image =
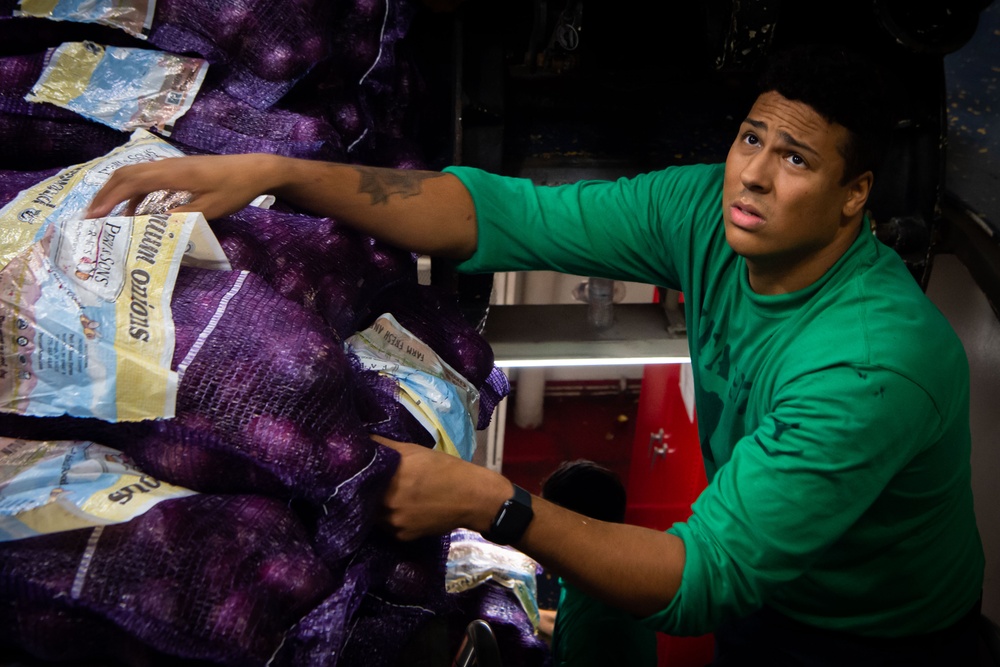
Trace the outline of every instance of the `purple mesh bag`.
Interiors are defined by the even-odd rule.
[[[159,0],[148,40],[150,44],[169,52],[198,54],[226,73],[220,84],[229,94],[259,109],[265,109],[276,103],[316,64],[329,56],[329,26],[326,17],[328,4],[319,0],[233,0],[227,3],[208,0]]]
[[[55,663],[79,665],[84,664],[100,664],[103,660],[124,665],[151,665],[160,657],[158,653],[106,619],[86,609],[74,609],[70,611],[55,604],[44,604],[40,598],[30,599],[19,594],[0,596],[0,626],[5,630],[0,635],[0,653],[8,664],[29,666],[38,660]]]
[[[361,552],[368,560],[368,586],[350,620],[351,630],[344,645],[338,667],[395,667],[417,657],[410,653],[413,646],[440,650],[439,642],[447,643],[445,650],[450,657],[456,655],[468,625],[472,620],[481,619],[489,623],[497,640],[503,664],[524,667],[543,667],[549,656],[549,648],[545,641],[535,633],[528,616],[512,591],[494,582],[488,582],[462,593],[450,594],[445,591],[445,572],[449,538],[428,538],[410,543],[400,543],[389,540],[379,533],[374,533]],[[435,621],[446,625],[445,637],[430,635],[421,643],[421,634],[432,629]]]
[[[351,631],[351,624],[365,591],[371,580],[369,562],[359,558],[343,567],[342,581],[333,592],[308,613],[286,634],[284,644],[271,663],[271,667],[303,667],[307,666],[322,667],[339,665],[341,650]]]
[[[312,159],[336,160],[343,155],[340,139],[330,122],[315,110],[309,113],[275,108],[260,110],[228,94],[214,82],[215,77],[210,71],[209,78],[202,86],[191,107],[174,125],[170,140],[192,150],[186,152],[225,154],[261,152]],[[46,53],[0,57],[0,112],[85,126],[99,125],[114,134],[110,137],[121,133],[86,119],[74,112],[49,103],[34,103],[24,100],[45,67]],[[50,125],[37,123],[40,132]]]
[[[4,206],[15,198],[21,191],[39,183],[44,180],[56,174],[61,169],[57,167],[38,171],[0,170],[0,207]]]
[[[234,97],[223,90],[206,82],[189,110],[176,121],[171,136],[171,140],[207,153],[232,154],[261,152],[303,158],[335,161],[342,158],[343,152],[340,137],[330,122],[321,113],[287,110],[276,107],[262,110]]]
[[[319,87],[325,93],[334,123],[344,140],[346,150],[352,161],[372,165],[423,168],[423,164],[407,145],[407,137],[413,136],[413,100],[424,92],[419,77],[405,51],[405,38],[411,27],[417,6],[409,0],[347,0],[336,5],[332,33],[332,56],[320,68],[317,78],[327,83]]]
[[[274,658],[273,667],[329,666],[348,667],[353,665],[372,667],[407,664],[402,650],[422,625],[442,612],[451,612],[453,605],[443,589],[444,570],[441,539],[430,538],[412,543],[399,543],[374,532],[371,540],[362,547],[344,570],[344,581],[335,592],[304,617],[287,635],[284,647]]]
[[[25,116],[36,116],[53,119],[72,120],[82,121],[80,116],[74,112],[46,102],[34,103],[24,99],[34,86],[42,72],[47,60],[45,51],[36,53],[8,56],[0,58],[0,111],[7,113]]]
[[[546,664],[550,653],[547,643],[535,633],[527,614],[511,590],[490,581],[457,595],[460,611],[451,617],[452,644],[456,646],[460,643],[468,623],[476,619],[484,620],[489,624],[496,638],[503,664],[524,667],[541,667]]]
[[[248,207],[233,215],[212,221],[211,225],[234,269],[251,271],[263,277],[279,294],[320,314],[339,337],[345,338],[356,331],[362,318],[367,315],[367,303],[388,286],[400,282],[416,282],[416,260],[412,254],[380,243],[328,218],[319,218],[295,212]]]
[[[28,53],[47,48],[57,46],[65,42],[88,40],[107,45],[149,48],[147,41],[133,36],[118,28],[94,23],[85,23],[69,21],[57,21],[38,17],[14,16],[14,11],[20,8],[21,0],[0,0],[0,43],[5,54]]]
[[[5,627],[5,641],[41,658],[58,645],[68,658],[112,658],[120,649],[114,641],[99,647],[85,641],[78,656],[65,636],[53,634],[63,629],[75,630],[78,636],[117,639],[121,629],[156,651],[179,658],[235,666],[264,665],[280,647],[285,635],[301,618],[335,590],[338,581],[311,550],[304,528],[283,502],[258,496],[223,496],[199,495],[159,503],[146,513],[126,523],[60,533],[0,544],[0,599],[6,600],[5,613],[18,619],[23,628],[31,618],[56,618],[62,622],[33,628],[22,637],[11,637],[10,626]]]
[[[374,407],[364,413],[369,432],[397,441],[415,443],[431,448],[436,444],[436,434],[429,431],[398,401],[399,387],[393,378],[381,375],[376,370],[361,373],[359,380],[375,396]]]
[[[130,135],[100,124],[68,119],[55,119],[0,113],[0,169],[21,170],[26,171],[47,169],[86,162],[103,155],[126,142]]]
[[[206,493],[257,493],[302,501],[322,515],[329,537],[324,542],[324,558],[332,563],[356,550],[369,530],[382,495],[399,459],[396,453],[371,441],[358,409],[357,396],[366,390],[356,379],[356,361],[347,355],[319,317],[275,293],[260,277],[244,272],[228,272],[181,268],[172,300],[176,337],[173,365],[180,375],[175,419],[113,424],[96,420],[65,418],[34,418],[0,414],[0,433],[32,439],[88,439],[125,451],[144,471],[166,481]]]
[[[463,317],[455,299],[439,289],[417,283],[415,255],[379,242],[333,220],[295,212],[248,207],[233,215],[210,223],[234,269],[248,270],[262,276],[278,293],[318,313],[342,340],[368,325],[378,316],[387,311],[470,381],[480,392],[479,430],[487,427],[498,404],[511,390],[506,376],[494,365],[492,350],[482,336]],[[433,445],[433,439],[405,409],[400,409],[395,400],[395,385],[371,374],[361,380],[379,396],[380,410],[365,412],[369,431],[394,439]]]
[[[359,390],[355,364],[317,316],[275,293],[262,279],[250,273],[185,270],[179,275],[172,306],[177,324],[176,368],[181,375],[176,419],[152,422],[146,435],[121,446],[147,471],[193,489],[262,490],[286,497],[299,497],[321,506],[328,520],[335,523],[340,556],[354,550],[370,524],[382,493],[395,468],[396,454],[370,441],[354,397]],[[217,467],[211,458],[221,455],[243,465],[228,469]]]
[[[351,621],[351,632],[344,645],[338,667],[390,667],[407,663],[405,649],[432,620],[446,618],[459,610],[455,597],[445,592],[445,567],[449,541],[447,537],[430,538],[404,543],[389,539],[381,533],[374,533],[362,550],[362,557],[368,558],[370,583]]]

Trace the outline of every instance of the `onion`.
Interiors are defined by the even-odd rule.
[[[255,457],[270,463],[284,464],[293,469],[301,466],[302,457],[307,455],[310,444],[310,439],[299,424],[291,419],[277,415],[263,414],[252,418],[246,428],[245,435]]]
[[[257,569],[255,575],[255,583],[277,599],[279,603],[296,611],[301,609],[315,599],[317,595],[329,587],[333,581],[329,572],[314,559],[306,559],[300,554],[279,553],[264,560]]]
[[[259,75],[268,80],[275,81],[281,81],[294,78],[296,73],[297,63],[298,58],[295,50],[291,44],[277,44],[271,46],[268,50],[260,54],[252,70]]]
[[[301,304],[312,301],[315,296],[315,290],[307,270],[300,265],[288,264],[276,268],[273,277],[270,282],[276,291],[286,298]]]
[[[185,611],[182,600],[183,584],[173,579],[161,578],[152,578],[141,581],[141,593],[132,597],[137,612],[148,619],[154,619],[172,624],[179,618],[183,618]],[[171,553],[173,545],[165,547],[163,553]]]

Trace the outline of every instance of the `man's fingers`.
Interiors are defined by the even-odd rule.
[[[107,181],[95,195],[86,212],[86,217],[106,217],[120,202],[129,201],[126,215],[133,215],[136,207],[148,194],[159,189],[169,188],[168,184],[163,183],[163,164],[168,159],[121,167],[113,172]]]
[[[85,218],[97,218],[107,216],[119,202],[130,200],[130,206],[133,210],[138,201],[123,194],[116,193],[114,188],[109,188],[106,186],[97,193],[91,202],[85,214]]]
[[[88,218],[104,217],[110,214],[113,209],[121,202],[128,201],[127,214],[131,215],[137,206],[148,193],[132,185],[130,181],[123,178],[122,170],[129,168],[125,167],[113,173],[109,180],[96,194],[92,200],[84,216]]]
[[[376,434],[369,434],[370,439],[374,441],[387,446],[392,447],[395,442],[383,436]]]
[[[128,215],[134,214],[134,204],[153,192],[162,191],[192,193],[192,200],[167,212],[201,212],[210,220],[232,214],[250,204],[259,193],[257,188],[260,183],[250,172],[254,163],[252,158],[244,156],[189,156],[168,158],[122,167],[116,170],[100,190],[96,193],[87,210],[87,217],[105,217],[121,202],[130,202]]]

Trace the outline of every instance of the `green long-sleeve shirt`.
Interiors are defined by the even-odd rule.
[[[961,343],[944,317],[924,295],[896,253],[865,232],[820,280],[799,292],[774,296],[758,295],[749,287],[746,264],[725,242],[722,215],[723,164],[672,168],[614,182],[591,181],[556,187],[536,187],[526,179],[506,179],[468,168],[450,168],[472,192],[478,223],[477,253],[458,268],[467,272],[545,269],[667,286],[684,292],[700,437],[709,484],[694,505],[690,519],[669,529],[685,541],[686,561],[680,589],[668,607],[647,621],[673,635],[709,633],[723,617],[746,614],[765,604],[807,624],[872,636],[895,637],[937,630],[960,618],[981,595],[984,563],[971,495],[968,364]]]

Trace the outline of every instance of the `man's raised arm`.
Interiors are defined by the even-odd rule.
[[[266,154],[179,157],[119,168],[95,197],[88,211],[88,217],[104,217],[120,202],[129,201],[129,213],[150,192],[164,190],[192,192],[193,197],[188,203],[173,210],[202,212],[209,220],[237,212],[261,194],[272,194],[299,208],[349,224],[365,234],[399,247],[423,254],[460,259],[470,256],[476,248],[476,226],[475,211],[471,196],[458,178],[441,172],[382,168],[299,159]]]

